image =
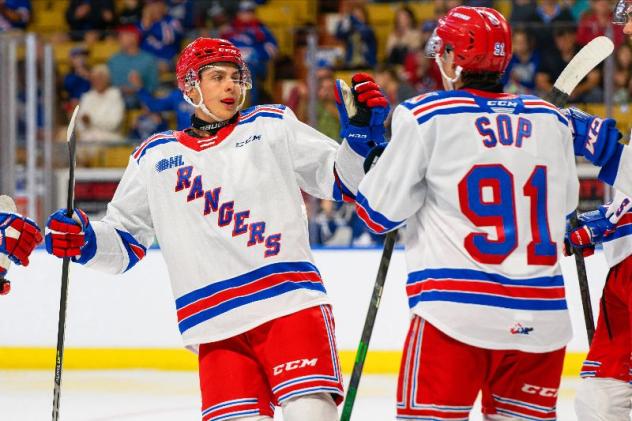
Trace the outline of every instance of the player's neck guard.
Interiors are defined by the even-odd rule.
[[[236,122],[238,117],[239,113],[235,113],[234,116],[227,120],[221,121],[209,122],[199,118],[194,113],[191,117],[191,123],[192,127],[198,130],[208,133],[212,135],[217,133],[220,129],[232,123]]]

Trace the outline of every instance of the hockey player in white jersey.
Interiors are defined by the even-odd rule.
[[[52,215],[47,225],[47,250],[58,256],[73,256],[74,261],[105,272],[121,273],[135,266],[156,237],[166,262],[176,305],[178,322],[185,346],[198,349],[203,420],[271,421],[275,406],[280,405],[286,421],[336,421],[337,407],[344,394],[334,335],[334,322],[322,280],[309,249],[307,222],[301,191],[330,200],[355,194],[363,173],[363,154],[369,150],[369,135],[383,136],[388,104],[375,84],[364,84],[356,103],[365,119],[343,119],[342,123],[347,139],[340,145],[295,118],[291,110],[281,105],[269,105],[240,110],[251,82],[249,74],[238,49],[223,39],[198,38],[185,48],[177,61],[176,76],[185,98],[196,108],[190,130],[162,132],[149,138],[135,150],[103,221],[91,222],[81,210],[75,211],[75,218],[66,218],[61,211]]]
[[[632,200],[618,191],[610,205],[579,215],[580,226],[569,231],[568,239],[572,245],[585,251],[585,255],[591,255],[596,244],[602,243],[605,257],[610,268],[601,298],[599,318],[591,346],[580,374],[583,380],[579,387],[575,400],[576,413],[580,421],[620,421],[629,420],[632,407],[632,369],[630,365],[630,356],[632,352],[632,214]]]
[[[570,230],[568,237],[572,245],[590,252],[596,244],[602,243],[605,257],[610,268],[602,294],[598,322],[590,349],[581,371],[582,380],[575,399],[575,408],[578,419],[584,421],[629,421],[632,408],[632,367],[630,357],[632,353],[632,238],[632,199],[618,190],[609,205],[579,216],[580,227]],[[613,15],[613,24],[623,25],[623,33],[632,37],[632,1],[621,0],[617,3]],[[626,146],[624,153],[631,149]]]
[[[380,159],[360,183],[356,198],[357,212],[371,230],[381,233],[406,225],[404,232],[408,277],[406,289],[412,316],[401,365],[397,396],[397,419],[467,419],[478,393],[482,391],[482,409],[486,419],[553,420],[566,345],[572,335],[558,253],[564,238],[566,218],[577,207],[578,195],[573,139],[568,120],[556,107],[535,96],[503,94],[499,80],[511,56],[511,35],[506,21],[500,13],[490,8],[456,7],[440,20],[428,47],[443,73],[446,84],[457,89],[420,95],[402,103],[394,112],[391,141]]]

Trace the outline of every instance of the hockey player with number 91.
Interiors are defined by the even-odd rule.
[[[574,145],[568,119],[553,105],[535,96],[503,94],[500,79],[511,57],[511,33],[505,18],[493,8],[457,7],[441,18],[427,49],[443,73],[446,90],[410,98],[394,110],[390,145],[360,184],[356,200],[358,214],[373,231],[383,234],[406,224],[404,236],[408,275],[406,290],[412,317],[401,364],[397,395],[397,419],[467,419],[478,393],[482,391],[482,410],[487,420],[555,420],[556,404],[566,346],[572,334],[558,254],[563,243],[567,215],[575,210],[578,200],[578,181],[574,156]]]
[[[176,67],[177,82],[186,99],[195,107],[191,128],[183,131],[167,131],[150,137],[135,150],[103,220],[93,222],[79,209],[73,218],[66,218],[62,210],[52,214],[47,225],[46,241],[48,252],[104,272],[119,273],[129,270],[141,260],[156,236],[169,271],[179,326],[185,345],[198,350],[203,421],[225,420],[258,421],[272,420],[275,406],[281,405],[285,421],[335,421],[343,392],[334,334],[334,321],[325,288],[310,251],[306,217],[301,190],[320,198],[340,200],[353,195],[364,173],[363,161],[372,144],[382,142],[388,105],[380,91],[367,75],[354,75],[357,114],[341,115],[345,141],[340,145],[297,119],[289,108],[281,105],[257,106],[241,111],[251,80],[238,48],[223,39],[197,38],[182,51]]]

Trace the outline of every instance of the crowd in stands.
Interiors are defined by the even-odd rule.
[[[317,1],[317,19],[301,28],[292,28],[293,56],[282,50],[271,26],[258,17],[258,6],[274,4],[276,0],[65,0],[66,33],[53,36],[53,42],[73,42],[77,45],[69,51],[67,72],[59,76],[59,91],[66,119],[76,104],[82,104],[78,130],[80,141],[86,144],[121,143],[136,144],[151,134],[168,128],[181,129],[189,126],[192,109],[175,85],[173,74],[175,59],[183,44],[199,35],[226,38],[240,48],[253,76],[254,86],[249,95],[249,104],[281,102],[291,107],[301,120],[310,120],[310,96],[315,94],[315,127],[334,139],[339,139],[339,122],[333,98],[334,80],[340,72],[363,70],[371,71],[393,105],[418,94],[442,88],[441,77],[436,65],[424,52],[438,18],[457,5],[497,6],[508,15],[513,29],[513,57],[501,82],[506,92],[543,94],[549,91],[562,70],[582,46],[598,35],[609,35],[616,44],[613,101],[618,104],[627,104],[632,94],[631,74],[632,48],[619,29],[610,27],[613,0],[514,0],[510,1],[440,0],[426,2],[373,0]],[[378,244],[381,239],[366,232],[349,205],[317,200],[306,196],[312,242],[316,244],[347,246]],[[51,0],[0,0],[0,31],[27,30],[35,12],[32,3]],[[570,101],[580,103],[604,102],[603,68],[592,70],[573,93]],[[311,93],[306,76],[304,31],[318,26],[321,51],[315,66],[316,88]],[[97,43],[109,43],[116,47],[103,63],[90,62],[90,50]],[[393,10],[386,34],[376,23],[381,17],[374,12],[387,3]],[[291,83],[281,82],[281,78],[291,79]],[[430,13],[418,13],[421,7]]]

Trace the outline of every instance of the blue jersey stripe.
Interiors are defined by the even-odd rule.
[[[356,201],[361,207],[365,209],[367,213],[371,220],[384,227],[386,231],[390,230],[395,227],[403,223],[405,221],[392,221],[379,212],[371,208],[367,198],[358,191],[356,197]]]
[[[562,275],[546,276],[542,277],[519,279],[506,277],[502,275],[469,269],[436,268],[438,269],[426,269],[419,271],[409,273],[407,283],[410,284],[429,279],[446,279],[469,280],[478,280],[494,282],[499,284],[506,285],[541,287],[562,287],[564,284]]]
[[[429,95],[425,97],[418,101],[414,102],[410,99],[402,103],[403,106],[408,109],[411,110],[422,105],[427,105],[433,102],[450,99],[475,99],[475,97],[468,92],[460,91],[441,91]]]
[[[283,114],[279,114],[271,112],[260,112],[246,119],[239,122],[238,125],[240,125],[250,123],[254,121],[258,118],[261,117],[265,117],[279,119],[283,119]]]
[[[629,235],[632,234],[632,224],[628,225],[626,225],[619,227],[617,227],[614,233],[603,240],[604,243],[612,241]]]
[[[307,282],[285,282],[268,289],[262,290],[246,296],[238,297],[197,313],[183,320],[179,324],[179,328],[181,333],[205,321],[241,306],[273,297],[295,290],[302,289],[308,289],[325,293],[325,289],[321,282],[318,283],[306,281]]]
[[[137,159],[136,160],[139,164],[142,158],[147,152],[149,150],[159,145],[178,141],[174,138],[163,138],[154,141],[146,146]]]
[[[336,174],[335,181],[333,187],[332,197],[336,201],[343,201],[345,195],[351,199],[355,199],[355,195],[351,191],[342,181]]]
[[[477,105],[471,105],[456,107],[449,107],[444,109],[440,109],[426,113],[417,118],[417,123],[422,124],[426,122],[432,118],[438,115],[451,115],[458,114],[477,113],[481,113],[481,108]]]
[[[525,106],[521,113],[522,114],[547,114],[554,115],[560,123],[567,127],[569,121],[558,112],[554,110],[545,107],[529,106]]]
[[[481,305],[506,308],[511,309],[540,311],[553,310],[567,310],[567,305],[566,300],[562,299],[548,300],[526,299],[519,299],[482,294],[459,292],[429,291],[409,298],[409,305],[411,309],[420,302],[442,301]]]
[[[176,307],[179,309],[194,302],[211,295],[224,290],[244,285],[256,280],[275,273],[296,272],[314,272],[319,273],[317,268],[311,262],[280,262],[261,267],[257,269],[226,280],[219,281],[188,293],[176,299]]]

